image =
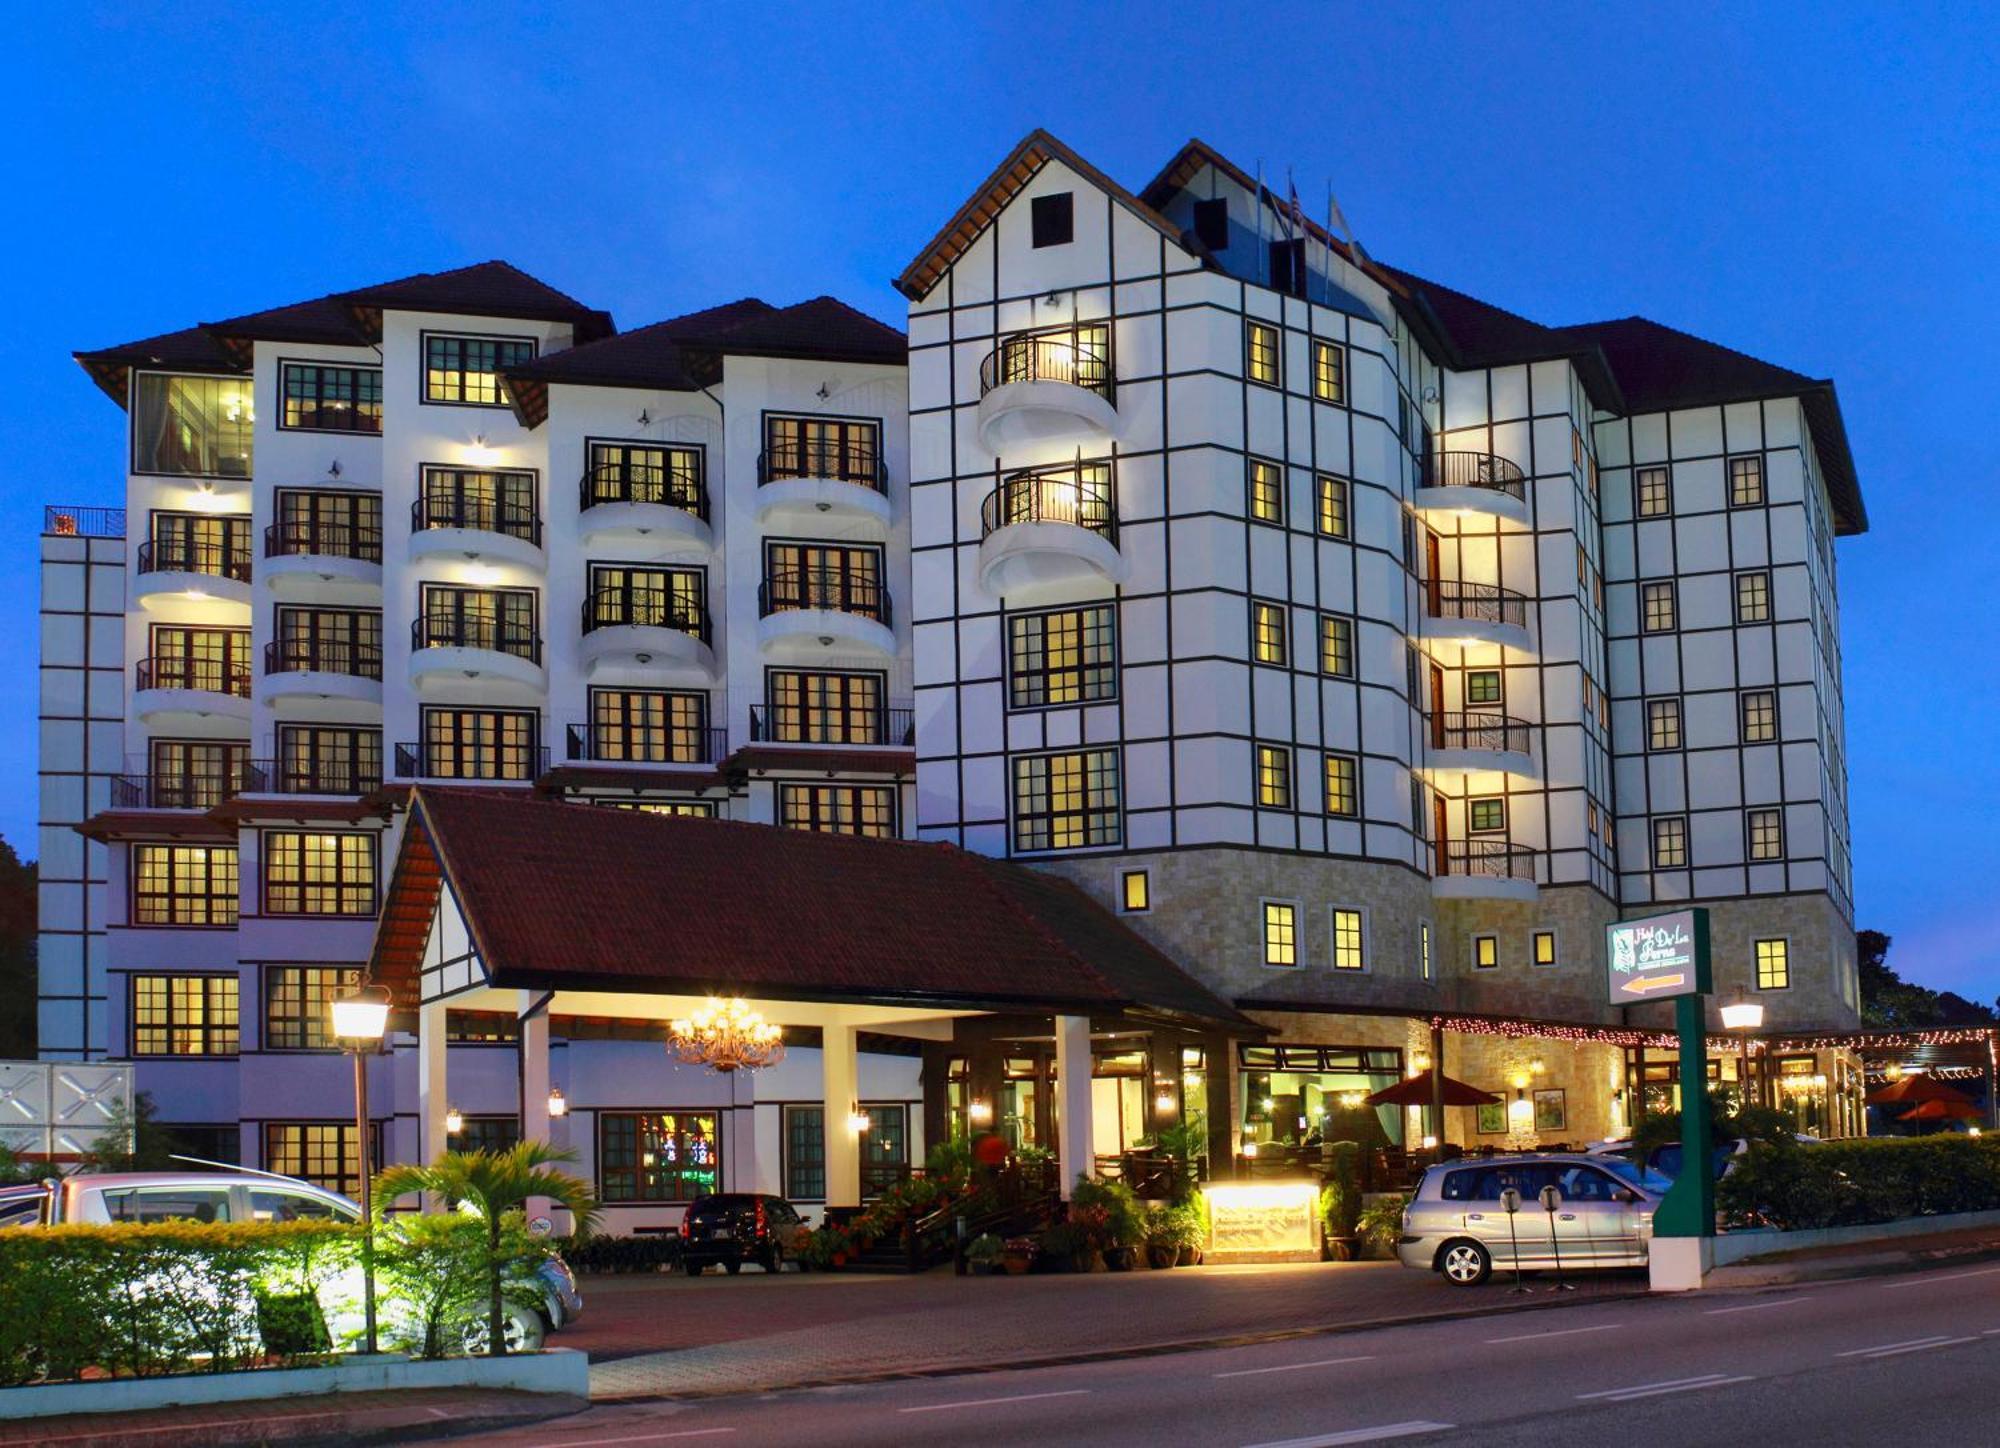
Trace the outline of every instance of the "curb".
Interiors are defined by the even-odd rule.
[[[1744,1276],[1713,1284],[1721,1288],[1761,1288],[1889,1275],[1944,1265],[2000,1260],[2000,1241],[1957,1248],[1912,1249],[1844,1261],[1787,1263],[1782,1256],[1764,1260],[1750,1259],[1719,1270],[1717,1274],[1742,1272]]]
[[[518,1409],[457,1412],[439,1418],[433,1405],[420,1417],[404,1418],[411,1405],[382,1404],[358,1408],[325,1407],[264,1415],[136,1425],[114,1421],[126,1415],[82,1415],[65,1425],[60,1417],[42,1421],[53,1431],[37,1438],[3,1440],[12,1448],[30,1443],[58,1445],[62,1448],[169,1448],[176,1444],[222,1445],[283,1444],[291,1448],[311,1448],[315,1445],[397,1443],[436,1440],[469,1434],[532,1426],[581,1413],[592,1406],[588,1399],[565,1395],[549,1395],[546,1401],[519,1404]],[[296,1433],[271,1432],[286,1422],[300,1424]]]

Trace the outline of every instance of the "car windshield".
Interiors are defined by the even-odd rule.
[[[1599,1164],[1618,1177],[1648,1192],[1656,1194],[1664,1193],[1672,1184],[1671,1178],[1622,1158],[1610,1157],[1599,1159]]]

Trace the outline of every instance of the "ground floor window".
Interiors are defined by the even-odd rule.
[[[825,1175],[824,1109],[821,1105],[787,1105],[782,1108],[783,1128],[783,1168],[784,1194],[792,1201],[821,1201],[826,1197]]]
[[[265,1122],[263,1169],[302,1180],[356,1198],[361,1187],[357,1173],[355,1125],[351,1122]],[[382,1166],[380,1125],[371,1122],[369,1148],[371,1170],[379,1171]]]
[[[508,1150],[522,1139],[518,1116],[506,1115],[463,1116],[460,1131],[451,1139],[452,1149],[464,1152],[478,1151],[495,1152]]]
[[[908,1110],[904,1104],[863,1104],[860,1109],[869,1119],[869,1128],[862,1134],[860,1171],[862,1196],[865,1200],[876,1196],[901,1182],[908,1174],[909,1160],[907,1130]]]
[[[1353,1140],[1365,1145],[1401,1145],[1405,1113],[1395,1106],[1366,1107],[1365,1096],[1396,1083],[1402,1076],[1402,1051],[1393,1048],[1333,1046],[1249,1045],[1241,1046],[1243,1141],[1263,1145],[1316,1148],[1328,1141]]]
[[[233,1166],[241,1162],[241,1132],[237,1123],[209,1124],[155,1123],[165,1150],[170,1155]]]
[[[715,1112],[643,1111],[599,1113],[599,1190],[605,1203],[684,1202],[719,1189],[719,1118]]]

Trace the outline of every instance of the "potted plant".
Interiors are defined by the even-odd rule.
[[[1033,1238],[1025,1236],[1007,1238],[1003,1245],[1000,1260],[1001,1266],[1008,1275],[1023,1275],[1034,1265],[1037,1253],[1036,1244]]]
[[[1364,1255],[1371,1259],[1386,1259],[1395,1256],[1396,1242],[1402,1231],[1402,1218],[1407,1199],[1399,1194],[1378,1196],[1366,1205],[1360,1215],[1357,1226],[1357,1236]]]
[[[1351,1261],[1356,1255],[1356,1231],[1361,1210],[1360,1145],[1351,1141],[1332,1142],[1326,1147],[1327,1173],[1319,1202],[1327,1253],[1331,1261]]]
[[[1146,1238],[1146,1211],[1130,1188],[1121,1182],[1104,1178],[1079,1178],[1071,1193],[1070,1220],[1082,1226],[1089,1238],[1090,1246],[1102,1254],[1110,1270],[1129,1270],[1136,1265],[1138,1253]]]
[[[1037,1261],[1044,1270],[1064,1272],[1087,1272],[1095,1253],[1084,1227],[1073,1221],[1055,1224],[1044,1230],[1041,1236]]]
[[[970,1269],[982,1275],[990,1275],[999,1271],[1004,1249],[1000,1239],[990,1233],[983,1233],[971,1240],[966,1249],[966,1259]]]

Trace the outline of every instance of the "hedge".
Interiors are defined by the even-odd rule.
[[[70,1225],[0,1232],[0,1385],[93,1376],[130,1376],[201,1370],[218,1371],[309,1356],[331,1348],[318,1292],[358,1259],[359,1228],[343,1223],[315,1221],[287,1223]]]
[[[1733,1225],[1766,1225],[1789,1231],[1877,1223],[1929,1215],[2000,1210],[2000,1138],[1940,1135],[1920,1138],[1855,1139],[1809,1145],[1792,1142],[1754,1143],[1718,1186],[1718,1204]]]

